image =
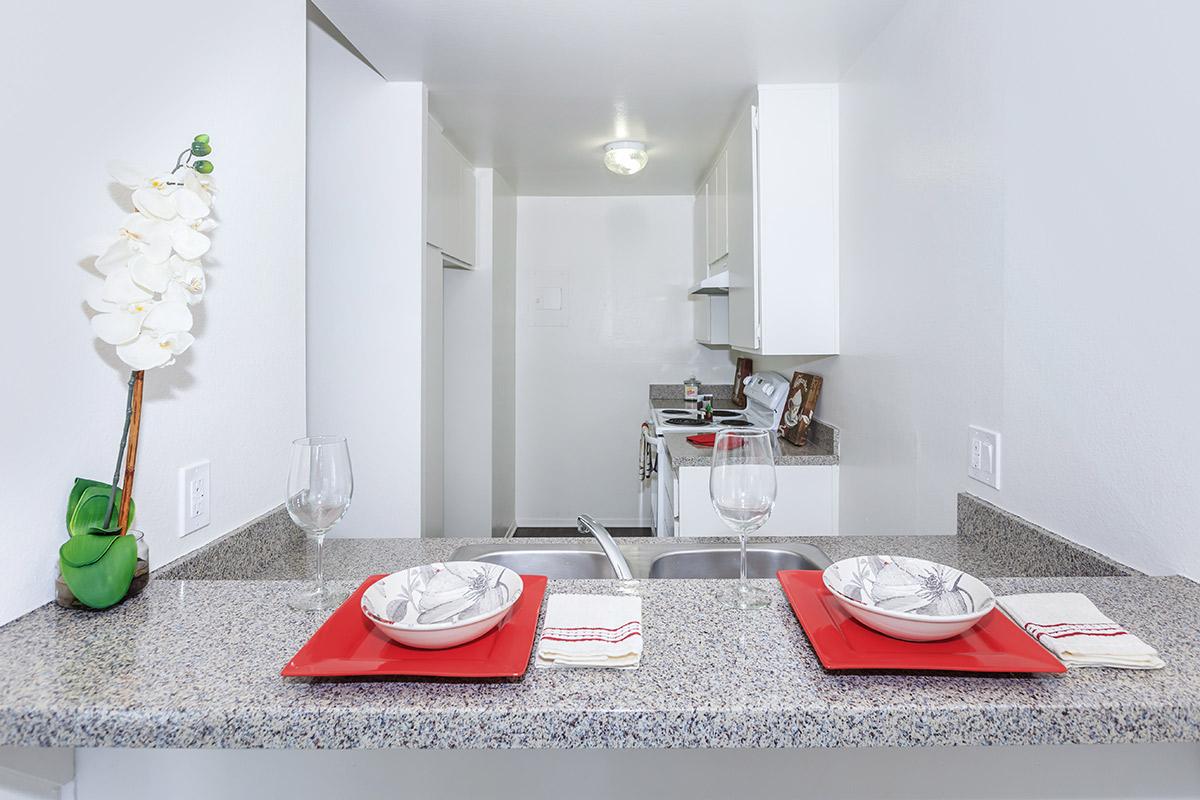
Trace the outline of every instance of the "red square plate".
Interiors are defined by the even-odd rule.
[[[421,676],[467,678],[520,677],[527,670],[547,581],[547,577],[522,575],[523,592],[504,622],[483,637],[452,648],[428,650],[407,647],[391,641],[362,614],[360,600],[366,588],[385,575],[374,575],[367,579],[327,620],[282,670],[284,676],[342,677],[347,676]]]
[[[969,631],[947,640],[919,643],[891,638],[862,625],[845,611],[825,586],[819,569],[777,572],[786,596],[822,664],[830,670],[862,669],[983,672],[1062,673],[1067,668],[998,609],[994,609]]]

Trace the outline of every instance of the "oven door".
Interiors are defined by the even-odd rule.
[[[657,470],[653,470],[642,481],[639,503],[642,519],[648,518],[653,535],[657,535],[659,510],[660,506],[659,483],[659,476]],[[656,454],[661,452],[661,441],[656,434],[651,420],[648,428],[643,428],[643,447],[653,448]],[[649,514],[644,513],[649,505]]]
[[[671,466],[665,440],[660,438],[658,453],[658,469],[656,474],[658,487],[658,510],[654,535],[660,537],[672,537],[677,535],[677,525],[678,515],[676,499],[678,495],[678,478]]]

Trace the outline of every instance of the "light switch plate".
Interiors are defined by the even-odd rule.
[[[975,426],[969,426],[968,457],[968,476],[996,489],[1000,489],[1000,445],[1001,437],[999,433]]]
[[[210,524],[211,518],[211,499],[210,462],[206,460],[181,469],[179,482],[180,502],[180,537],[185,536]]]
[[[569,272],[562,270],[539,270],[534,273],[531,290],[530,301],[529,325],[536,327],[567,327],[569,323]]]

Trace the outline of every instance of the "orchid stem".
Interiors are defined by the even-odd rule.
[[[190,147],[189,148],[181,152],[177,158],[177,162],[171,174],[173,174],[190,162],[192,155]]]
[[[117,460],[113,475],[109,500],[102,528],[107,531],[110,526],[114,509],[119,477],[125,452],[132,414],[133,398],[135,379],[135,373],[131,372],[128,385],[127,404],[122,436],[121,437]]]

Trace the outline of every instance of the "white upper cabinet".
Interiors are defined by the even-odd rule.
[[[698,284],[708,277],[707,234],[707,196],[703,186],[694,198],[693,219],[693,251],[694,283]]]
[[[458,182],[455,235],[449,253],[463,263],[474,266],[476,258],[476,185],[474,167],[463,157],[455,152],[458,157],[456,165],[456,175]]]
[[[729,236],[728,203],[729,190],[728,171],[729,152],[725,149],[717,160],[714,170],[716,231],[715,232],[715,250],[712,262],[716,263],[729,254]]]
[[[426,209],[426,242],[435,246],[461,266],[472,266],[475,262],[475,203],[476,199],[474,167],[448,141],[437,124],[430,118],[428,124],[425,203]]]
[[[748,106],[739,118],[730,137],[727,150],[728,182],[729,254],[728,258],[729,302],[728,338],[732,347],[752,350],[757,343],[759,326],[758,279],[758,261],[756,251],[756,195],[754,127],[755,106]]]
[[[719,272],[725,267],[717,265],[728,253],[728,164],[726,151],[722,151],[710,170],[698,192],[697,199],[704,198],[705,207],[704,228],[706,263],[709,275]]]
[[[718,201],[715,169],[706,177],[702,190],[706,200],[706,262],[710,266],[718,260],[716,236],[718,224],[717,213]],[[710,269],[709,275],[714,271]]]
[[[727,254],[724,258],[729,278],[728,332],[731,348],[762,355],[822,355],[839,353],[838,163],[837,134],[838,98],[836,85],[759,85],[756,98],[739,119],[718,162],[726,160]]]

